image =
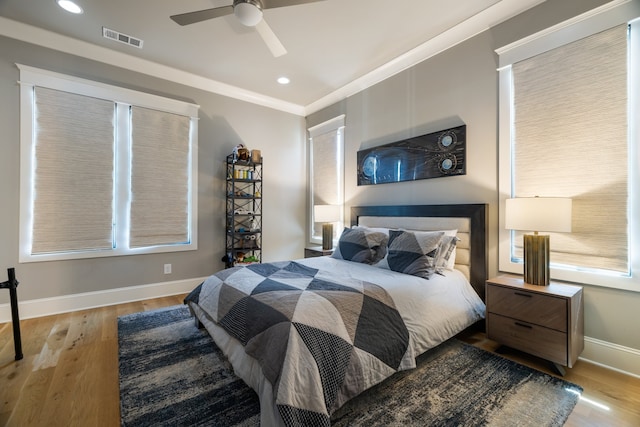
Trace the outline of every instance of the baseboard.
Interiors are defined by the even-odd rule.
[[[94,308],[142,300],[186,293],[194,289],[205,278],[194,278],[182,280],[127,287],[101,291],[82,293],[57,297],[19,301],[19,315],[21,320],[68,312]],[[0,323],[11,322],[11,308],[9,303],[0,305]]]
[[[585,337],[585,347],[579,359],[635,377],[640,379],[640,350],[635,349],[604,341],[589,337]]]

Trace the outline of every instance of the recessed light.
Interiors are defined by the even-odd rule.
[[[62,8],[67,11],[74,14],[81,14],[83,13],[83,9],[77,4],[70,0],[56,0],[57,4]]]
[[[278,83],[282,85],[286,85],[290,83],[290,79],[286,77],[282,76],[284,77],[279,77],[277,80]]]

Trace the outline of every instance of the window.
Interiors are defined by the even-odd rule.
[[[196,168],[197,106],[190,104],[19,65],[21,80],[21,175],[20,262],[42,261],[197,249],[196,238]]]
[[[633,118],[638,104],[638,94],[634,81],[638,79],[638,24],[615,22],[610,8],[603,8],[601,12],[518,43],[500,50],[500,175],[501,211],[499,267],[501,271],[521,272],[522,234],[504,229],[504,199],[512,197],[569,197],[573,199],[572,233],[551,233],[551,274],[554,279],[640,290],[637,274],[640,261],[638,223],[640,198],[633,190],[634,183],[638,181],[637,135]]]
[[[341,218],[333,227],[334,239],[341,234],[343,228],[344,178],[344,158],[343,137],[345,116],[342,115],[328,121],[308,129],[310,136],[310,199],[311,203],[310,210],[310,229],[311,241],[315,243],[322,243],[322,224],[314,222],[313,213],[313,206],[320,205],[340,205]]]

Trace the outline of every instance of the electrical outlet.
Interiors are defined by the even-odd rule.
[[[172,265],[170,264],[164,264],[164,274],[171,274],[172,270]]]

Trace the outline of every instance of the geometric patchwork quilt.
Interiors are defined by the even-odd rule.
[[[389,294],[380,286],[352,277],[339,277],[334,272],[316,269],[291,261],[273,263],[257,264],[223,270],[210,277],[187,297],[187,301],[195,301],[213,319],[231,335],[240,341],[248,354],[257,360],[274,390],[275,405],[286,426],[330,426],[330,415],[351,398],[401,369],[416,366],[409,354],[409,333]]]

